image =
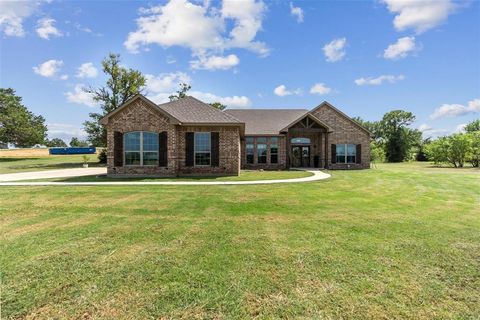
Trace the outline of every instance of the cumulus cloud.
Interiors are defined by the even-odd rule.
[[[454,117],[461,116],[469,114],[473,114],[480,113],[480,99],[476,99],[469,101],[467,105],[455,104],[444,104],[435,110],[430,116],[431,119],[437,119],[445,117]]]
[[[299,7],[295,7],[291,1],[290,3],[290,11],[292,16],[295,17],[298,23],[302,23],[304,20],[304,14],[303,9]]]
[[[394,83],[398,81],[404,80],[406,78],[402,75],[397,76],[391,75],[381,75],[381,76],[374,78],[370,77],[364,78],[364,77],[357,79],[354,81],[358,86],[371,85],[380,85],[384,82]]]
[[[438,128],[434,128],[429,125],[425,123],[423,123],[417,128],[421,133],[422,131],[423,136],[428,137],[435,137],[451,133],[450,130]]]
[[[190,61],[190,66],[191,64],[192,69],[199,69],[210,70],[210,71],[219,69],[220,70],[226,70],[238,65],[240,61],[238,57],[234,54],[231,54],[227,56],[211,56],[207,57],[202,55],[195,60]]]
[[[90,93],[86,92],[83,90],[84,86],[83,84],[76,84],[73,90],[65,93],[64,94],[66,97],[68,102],[85,105],[92,108],[97,106],[97,104],[93,99],[93,95]]]
[[[42,76],[50,78],[56,76],[57,74],[60,70],[63,65],[63,61],[59,60],[52,59],[45,62],[36,67],[33,67],[33,71],[37,74]]]
[[[396,43],[389,45],[384,51],[383,58],[391,60],[396,60],[407,57],[411,53],[419,49],[415,42],[415,37],[411,36],[412,37],[408,37],[399,38]]]
[[[323,47],[323,50],[328,62],[334,62],[342,60],[345,57],[346,53],[345,49],[347,42],[346,38],[337,38],[339,39],[335,39],[328,43]]]
[[[78,78],[93,78],[97,77],[98,73],[98,71],[91,62],[89,62],[81,64],[77,71],[76,76]]]
[[[87,134],[80,126],[71,124],[59,123],[47,123],[48,131],[48,135],[50,139],[59,138],[63,140],[68,144],[72,137],[77,137],[83,139],[87,137]]]
[[[418,33],[422,33],[439,25],[447,20],[448,16],[455,11],[456,7],[452,0],[383,0],[390,12],[396,15],[393,22],[395,29],[399,31],[403,31],[409,29],[413,29]]]
[[[225,105],[229,108],[247,108],[251,107],[251,102],[249,98],[245,96],[236,96],[238,95],[230,96],[220,96],[210,93],[201,92],[197,91],[193,91],[190,95],[206,103],[219,102]]]
[[[37,21],[37,27],[36,31],[39,37],[44,39],[49,40],[51,36],[59,37],[63,35],[53,24],[57,21],[56,20],[49,18],[43,18]]]
[[[239,1],[233,0],[224,0],[221,8],[209,7],[211,2],[205,1],[203,5],[190,2],[186,0],[171,0],[164,5],[154,6],[148,9],[139,10],[143,16],[137,19],[137,30],[129,33],[124,45],[130,52],[138,52],[140,47],[152,44],[157,44],[163,47],[180,46],[189,48],[194,56],[214,52],[220,52],[226,49],[237,48],[244,48],[265,56],[270,52],[264,43],[255,40],[257,33],[261,30],[263,17],[266,7],[262,1],[250,0]]]
[[[146,82],[146,87],[148,92],[156,94],[164,94],[166,98],[176,89],[178,88],[181,83],[185,83],[189,84],[192,80],[188,74],[181,72],[173,72],[171,73],[163,73],[156,76],[149,74],[145,74]]]
[[[302,90],[299,88],[295,90],[288,90],[285,85],[280,85],[274,89],[274,94],[281,97],[291,95],[298,95],[302,93]]]
[[[310,92],[311,94],[324,95],[329,93],[332,92],[332,89],[328,87],[323,83],[317,83],[311,87]]]
[[[40,4],[40,1],[0,1],[0,32],[7,36],[21,37],[25,35],[25,31],[23,27],[23,23],[25,19],[32,15],[38,8]]]

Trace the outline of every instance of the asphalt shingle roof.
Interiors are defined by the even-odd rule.
[[[211,106],[191,96],[186,96],[188,97],[158,105],[158,107],[166,112],[178,120],[182,123],[243,123],[234,117]]]
[[[245,135],[266,134],[279,134],[280,131],[297,119],[306,114],[309,111],[305,109],[226,109],[224,112],[245,123]]]

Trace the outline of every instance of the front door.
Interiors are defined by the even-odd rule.
[[[292,146],[292,167],[310,167],[310,146]]]

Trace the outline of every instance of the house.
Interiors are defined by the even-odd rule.
[[[283,169],[295,167],[312,167],[330,169],[361,169],[370,167],[370,133],[364,128],[328,102],[324,102],[310,111],[305,109],[229,109],[221,111],[190,96],[182,99],[158,105],[141,95],[136,95],[99,121],[107,128],[107,154],[108,174],[113,176],[124,175],[161,176],[194,175],[238,175],[241,169]]]

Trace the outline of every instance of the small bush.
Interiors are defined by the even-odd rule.
[[[99,163],[106,164],[107,162],[107,158],[106,149],[102,149],[98,155],[98,157]]]

